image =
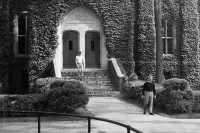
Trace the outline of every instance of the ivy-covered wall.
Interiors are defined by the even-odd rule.
[[[13,37],[9,23],[10,23],[9,10],[9,2],[6,0],[2,0],[4,1],[0,1],[0,36],[0,83],[2,83],[2,88],[0,88],[0,93],[4,92],[5,93],[9,93],[9,89],[10,85],[9,84],[10,70],[12,51],[12,37]]]
[[[137,28],[138,26],[137,32],[136,51],[135,55],[136,63],[136,71],[138,75],[139,79],[145,79],[146,76],[151,73],[155,74],[155,61],[156,57],[155,50],[156,46],[155,37],[155,23],[154,4],[154,0],[147,0],[149,1],[142,0],[138,0],[137,7],[138,7],[137,11],[138,15],[136,22],[137,20]]]
[[[55,50],[58,45],[57,27],[62,19],[68,12],[77,7],[83,5],[91,10],[100,18],[106,37],[106,46],[108,53],[108,57],[114,57],[119,61],[126,71],[127,76],[134,72],[138,75],[139,79],[143,79],[150,73],[155,74],[156,53],[155,25],[154,0],[127,0],[56,0],[38,0],[36,1],[28,0],[4,0],[0,2],[1,7],[2,6],[0,14],[5,17],[0,17],[0,44],[1,42],[0,49],[0,81],[7,87],[9,87],[9,76],[10,60],[14,59],[13,48],[14,39],[13,34],[13,26],[14,15],[24,11],[29,11],[29,45],[30,43],[29,50],[30,51],[28,65],[30,93],[34,93],[35,91],[33,85],[36,79],[43,76],[46,68],[53,59],[55,55]],[[162,0],[162,18],[172,18],[176,24],[176,45],[173,55],[164,55],[164,71],[170,73],[171,77],[186,78],[192,85],[197,86],[199,81],[198,56],[199,30],[199,9],[197,0]]]
[[[183,1],[175,0],[163,0],[162,10],[163,12],[163,17],[170,18],[175,22],[176,26],[176,42],[175,53],[172,55],[165,55],[164,57],[164,71],[170,71],[173,77],[175,76],[176,77],[183,78],[189,81],[192,86],[196,89],[195,87],[198,87],[199,77],[198,60],[199,54],[198,56],[199,35],[199,27],[198,4],[198,0],[181,0]]]
[[[106,37],[106,45],[108,53],[108,57],[112,57],[119,58],[128,75],[132,72],[134,67],[133,52],[133,38],[130,38],[130,34],[134,34],[134,29],[129,27],[134,27],[134,22],[133,20],[135,16],[131,13],[135,4],[127,1],[112,1],[108,0],[100,1],[102,0],[95,1],[87,0],[83,1],[77,0],[72,1],[70,0],[53,0],[55,1],[48,2],[44,1],[40,1],[31,6],[30,11],[31,26],[30,49],[29,74],[30,86],[33,86],[34,81],[42,75],[45,69],[50,62],[54,58],[56,46],[58,45],[57,29],[60,21],[67,12],[78,6],[83,5],[93,11],[101,20],[104,30]],[[30,92],[34,92],[33,88]]]

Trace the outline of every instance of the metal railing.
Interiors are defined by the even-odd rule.
[[[127,133],[130,133],[130,131],[134,131],[136,133],[142,133],[142,132],[134,128],[129,125],[126,125],[122,123],[111,120],[106,119],[102,118],[94,117],[90,116],[86,116],[71,114],[60,113],[50,112],[44,112],[38,111],[34,112],[30,111],[0,111],[0,113],[15,113],[30,114],[36,114],[38,119],[37,118],[38,124],[38,133],[41,133],[41,119],[40,121],[41,115],[51,115],[66,116],[75,117],[84,118],[88,120],[88,133],[91,133],[91,120],[94,119],[92,120],[97,120],[106,122],[115,124],[123,127],[127,129]]]

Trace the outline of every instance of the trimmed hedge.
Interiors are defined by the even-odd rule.
[[[123,85],[121,93],[125,94],[125,96],[129,97],[136,100],[140,100],[142,101],[141,97],[142,93],[143,86],[145,82],[146,81],[138,80],[134,80],[136,81],[131,81],[127,82]],[[157,93],[158,93],[163,90],[163,87],[160,85],[155,83],[155,88]]]
[[[63,78],[49,77],[45,78],[41,78],[37,79],[34,85],[35,89],[34,89],[36,94],[36,92],[39,93],[43,93],[47,92],[50,88],[51,83],[55,82],[56,81],[65,81],[63,82],[67,81]]]
[[[42,94],[22,95],[7,96],[0,99],[0,110],[7,110],[28,111],[47,111],[54,112],[69,113],[74,112],[76,108],[82,107],[84,108],[87,103],[88,103],[89,99],[85,91],[85,87],[78,81],[72,81],[56,80],[49,84],[49,90],[48,90]],[[2,116],[31,116],[34,114],[20,114],[14,113],[16,114],[0,114]]]
[[[166,89],[159,93],[158,92],[157,98],[155,104],[157,106],[161,108],[167,112],[170,113],[183,113],[192,112],[193,103],[194,97],[192,90],[190,88],[189,84],[187,80],[183,79],[172,78],[172,79],[165,80],[163,83],[164,88]]]
[[[162,109],[166,112],[169,113],[184,113],[191,112],[193,111],[198,112],[199,108],[199,100],[197,97],[194,102],[194,96],[192,91],[190,88],[189,84],[186,80],[173,78],[174,79],[165,80],[162,85],[156,84],[155,85],[156,89],[157,97],[154,101],[155,106]],[[126,97],[129,97],[133,99],[138,100],[139,103],[143,105],[143,100],[141,99],[141,95],[144,83],[146,83],[144,81],[140,81],[136,80],[137,81],[128,82],[122,86],[122,93],[125,94]]]
[[[9,95],[2,98],[0,98],[0,110],[2,111],[6,110],[4,111],[43,111],[40,109],[44,108],[42,107],[42,103],[40,103],[40,102],[42,98],[42,95],[34,94],[30,95]],[[0,115],[1,116],[31,116],[34,114],[27,114],[13,113],[9,114],[5,113],[1,114]]]
[[[50,89],[45,95],[45,99],[49,100],[45,110],[48,111],[59,112],[63,112],[67,113],[69,112],[73,112],[76,108],[83,107],[88,103],[89,99],[85,91],[86,88],[78,81],[55,81],[50,85]]]
[[[195,95],[194,98],[193,111],[193,112],[198,113],[200,113],[200,95]]]
[[[161,84],[165,87],[163,88],[174,91],[183,91],[191,89],[190,88],[189,82],[188,81],[184,79],[172,78],[173,79],[163,80],[165,81]]]
[[[171,89],[167,89],[159,93],[158,92],[157,99],[155,101],[155,105],[162,109],[168,113],[183,113],[192,112],[193,102],[193,94],[192,90],[177,91],[169,90]]]

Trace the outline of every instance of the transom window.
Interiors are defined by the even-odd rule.
[[[174,25],[173,21],[169,20],[162,20],[162,38],[163,50],[163,54],[173,54],[174,49],[173,49],[175,45],[176,42],[175,37],[175,23]]]
[[[27,56],[29,51],[28,50],[28,12],[24,11],[25,12],[20,13],[17,15],[16,15],[14,23],[15,27],[15,55],[18,56]]]

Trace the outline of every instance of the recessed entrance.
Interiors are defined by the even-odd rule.
[[[86,32],[85,39],[85,54],[86,68],[100,68],[100,34],[97,32]]]
[[[54,60],[54,64],[55,72],[56,77],[61,77],[61,70],[64,69],[76,68],[75,61],[75,55],[76,57],[78,51],[81,51],[84,61],[84,67],[89,68],[95,69],[97,68],[105,70],[107,70],[108,66],[108,62],[106,46],[105,44],[106,38],[103,27],[102,27],[100,19],[98,17],[93,11],[86,7],[82,5],[77,7],[73,9],[69,12],[67,10],[61,21],[60,25],[57,27],[58,43]]]
[[[76,56],[78,52],[78,32],[74,31],[66,31],[64,32],[63,33],[63,68],[76,68],[75,59]]]

